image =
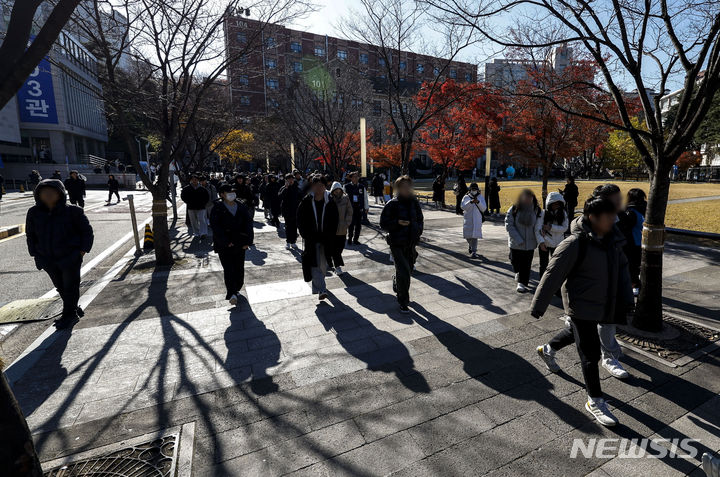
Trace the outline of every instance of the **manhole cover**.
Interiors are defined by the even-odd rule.
[[[44,320],[59,315],[62,310],[62,305],[59,298],[40,298],[38,299],[30,299],[18,300],[5,304],[0,310],[0,324]]]
[[[188,463],[192,455],[192,446],[194,439],[194,424],[186,424],[181,428],[169,429],[160,434],[142,436],[51,461],[43,464],[45,477],[174,477],[189,474],[182,470],[192,468]],[[181,439],[185,447],[181,449]]]

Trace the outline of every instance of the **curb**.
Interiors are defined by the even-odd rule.
[[[710,239],[715,240],[720,240],[720,234],[715,233],[698,231],[682,229],[672,228],[666,228],[667,233],[672,234],[690,236],[694,237]]]
[[[19,234],[24,233],[25,227],[23,223],[18,225],[2,228],[0,230],[0,240]]]

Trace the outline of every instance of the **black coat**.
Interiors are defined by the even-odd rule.
[[[254,235],[253,220],[250,211],[251,209],[242,201],[236,200],[238,207],[235,215],[231,214],[224,204],[222,198],[213,202],[213,207],[210,214],[210,225],[213,232],[213,247],[216,252],[220,252],[229,248],[228,246],[232,243],[234,247],[240,247],[253,245],[254,241]]]
[[[423,232],[424,226],[424,219],[420,204],[416,198],[408,199],[403,199],[395,197],[386,204],[381,214],[380,223],[381,228],[389,232],[388,239],[388,243],[392,246],[413,246],[418,243]],[[406,220],[411,223],[407,226],[403,226],[399,224],[399,220]]]
[[[373,178],[371,185],[372,187],[372,195],[375,197],[379,197],[383,196],[384,182],[382,178],[378,173]]]
[[[195,189],[191,184],[184,187],[181,192],[181,198],[186,205],[188,210],[200,210],[205,209],[210,199],[207,189],[199,185]]]
[[[316,247],[317,244],[323,245],[327,261],[331,260],[334,241],[339,220],[337,207],[334,201],[329,199],[329,192],[325,192],[325,205],[323,211],[324,216],[321,222],[321,226],[319,229],[316,221],[313,202],[314,198],[312,194],[309,194],[302,199],[297,211],[297,217],[298,229],[305,242],[304,250],[302,256],[302,266],[305,281],[309,282],[312,278],[310,271],[311,268],[317,266]]]
[[[280,196],[279,198],[280,184],[276,181],[267,183],[264,191],[265,195],[263,198],[264,206],[269,207],[274,217],[280,216]]]
[[[439,180],[435,180],[432,185],[433,193],[432,200],[435,202],[445,203],[445,183]]]
[[[356,185],[349,181],[344,188],[346,193],[350,199],[351,205],[354,209],[364,209],[365,205],[365,193],[366,189],[364,184],[360,182]]]
[[[114,179],[109,179],[107,183],[108,185],[108,190],[112,192],[119,191],[119,183],[116,179],[112,178]]]
[[[576,204],[577,206],[579,192],[577,185],[573,183],[567,183],[562,193],[563,197],[567,203],[572,204]]]
[[[64,185],[69,197],[72,199],[79,199],[83,198],[86,194],[85,187],[85,181],[79,178],[75,179],[71,177],[65,180]]]
[[[499,194],[501,187],[496,183],[491,182],[489,186],[488,196],[488,200],[489,204],[488,205],[489,209],[500,209],[501,207]]]
[[[296,182],[291,186],[283,186],[280,190],[279,195],[281,203],[281,208],[282,214],[285,219],[291,218],[292,219],[296,217],[297,211],[301,198],[301,192]]]
[[[28,210],[26,218],[26,237],[29,254],[34,257],[38,269],[45,268],[48,264],[53,263],[61,267],[76,264],[81,260],[81,252],[90,252],[94,239],[93,230],[82,208],[67,204],[64,186],[61,181],[52,179],[40,181],[34,192],[36,204]],[[39,201],[39,191],[46,187],[53,187],[61,193],[60,201],[51,211]]]

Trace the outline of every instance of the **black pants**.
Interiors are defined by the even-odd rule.
[[[289,244],[295,244],[297,240],[298,236],[298,231],[296,218],[292,216],[286,216],[285,219],[285,224],[286,242]]]
[[[573,202],[569,202],[566,204],[569,221],[571,223],[573,219],[575,216],[575,210],[577,206],[577,202],[571,203]],[[569,226],[570,229],[570,224]]]
[[[395,268],[395,274],[393,278],[393,282],[398,301],[400,305],[405,306],[409,305],[409,292],[412,268],[416,258],[416,253],[413,246],[395,246],[391,245],[390,249],[393,257]]]
[[[120,202],[120,200],[119,191],[115,190],[110,190],[108,195],[108,199],[107,202],[111,202],[112,195],[115,194],[116,198],[117,196],[117,201]]]
[[[624,249],[628,259],[629,264],[629,270],[632,283],[634,287],[639,287],[640,283],[640,275],[641,257],[642,251],[641,246],[633,245],[627,245]]]
[[[585,320],[572,320],[570,328],[565,327],[549,342],[549,346],[556,351],[575,342],[581,362],[581,366],[587,393],[591,398],[602,397],[598,364],[601,357],[601,345],[599,336],[597,323]]]
[[[461,205],[463,197],[463,196],[458,195],[456,198],[456,205],[455,210],[456,214],[463,214],[463,211]]]
[[[219,257],[223,268],[224,276],[224,280],[226,288],[226,299],[230,299],[232,295],[238,293],[244,285],[244,275],[245,251],[241,246],[230,247],[218,252]]]
[[[331,254],[331,259],[327,266],[332,267],[345,266],[344,261],[342,257],[342,253],[345,247],[345,235],[336,235],[333,240]]]
[[[49,276],[63,302],[63,307],[62,316],[63,318],[76,316],[78,303],[80,295],[80,272],[82,262],[80,259],[74,264],[61,267],[53,263],[42,266]]]
[[[541,248],[538,248],[540,265],[539,266],[539,272],[541,278],[549,263],[550,258],[554,254],[555,248],[548,247],[544,252]]]
[[[84,198],[82,197],[70,197],[69,199],[71,204],[81,206],[79,207],[84,208],[85,203],[84,202]]]
[[[359,208],[353,208],[352,220],[348,230],[348,242],[358,242],[361,230],[361,225],[363,214],[363,209]]]
[[[534,257],[534,249],[528,250],[510,249],[510,259],[514,272],[518,274],[518,283],[528,286],[530,275],[533,257]]]

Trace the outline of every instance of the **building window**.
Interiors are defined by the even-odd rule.
[[[316,46],[314,49],[314,52],[315,56],[321,57],[325,56],[325,48]]]
[[[424,71],[424,67],[422,63],[418,63],[416,67],[417,73],[422,74]]]
[[[268,88],[273,89],[278,89],[279,87],[279,81],[276,79],[269,79],[268,78],[267,83]]]
[[[466,82],[472,82],[472,77],[471,73],[467,73],[466,72],[465,77]]]
[[[457,70],[455,69],[450,69],[449,73],[449,77],[453,79],[456,79],[457,77]]]
[[[366,66],[369,62],[369,58],[368,54],[364,53],[360,53],[359,58],[359,62],[362,64],[366,64]]]
[[[249,106],[250,104],[250,97],[248,96],[241,96],[240,99],[240,104],[245,106]]]
[[[269,107],[275,109],[276,109],[279,107],[279,103],[277,100],[273,99],[269,99],[268,102]]]
[[[248,57],[247,55],[243,55],[238,58],[239,65],[240,64],[247,64],[248,62]]]
[[[434,67],[433,70],[433,75],[435,76],[439,76],[440,72],[440,71],[439,67]]]
[[[400,61],[399,63],[399,67],[401,70],[405,70],[407,66],[407,63],[404,61]]]
[[[266,44],[267,48],[272,48],[276,47],[276,43],[274,37],[268,37],[266,40]]]
[[[382,106],[380,101],[374,101],[373,104],[373,115],[376,116],[380,116],[382,111],[381,108]]]
[[[249,84],[249,76],[247,75],[241,75],[238,77],[238,81],[239,85],[244,86],[248,86]]]
[[[384,67],[386,63],[384,58],[378,58],[378,66]]]
[[[294,62],[293,64],[293,68],[294,72],[298,72],[298,73],[303,71],[303,64],[300,62]]]
[[[301,53],[302,51],[302,47],[301,43],[297,42],[291,42],[290,47],[291,51],[297,53]]]
[[[337,58],[342,60],[346,60],[347,58],[347,51],[345,50],[337,50]]]
[[[237,32],[236,37],[237,42],[242,43],[246,43],[247,41],[246,34],[243,32]]]
[[[269,69],[275,69],[277,66],[277,61],[274,59],[267,59],[266,62],[266,67]]]

